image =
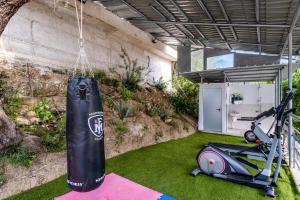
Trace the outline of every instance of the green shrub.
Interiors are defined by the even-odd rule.
[[[143,77],[147,76],[150,72],[149,67],[145,67],[138,65],[138,63],[137,59],[133,60],[131,59],[125,49],[125,48],[122,47],[120,57],[121,57],[123,61],[123,65],[117,65],[118,69],[114,68],[110,68],[110,71],[117,76],[122,83],[123,87],[125,87],[130,90],[133,91],[137,90],[139,88],[139,84],[143,81]]]
[[[53,111],[53,107],[49,101],[45,99],[44,99],[38,103],[34,108],[34,111],[37,117],[42,120],[43,123],[46,123],[55,122],[55,116]]]
[[[124,103],[121,101],[117,102],[114,102],[114,108],[117,112],[120,119],[122,120],[127,117],[132,117],[134,114],[134,109],[133,105],[125,103]]]
[[[148,115],[153,117],[154,116],[158,116],[163,120],[165,120],[171,118],[174,114],[172,109],[170,108],[165,107],[155,104],[148,103],[146,107],[146,111]]]
[[[190,115],[194,117],[198,117],[198,109],[199,105],[198,101],[199,101],[198,97],[199,91],[199,85],[188,80],[186,78],[173,75],[173,86],[176,91],[172,94],[170,96],[170,100],[172,104],[175,108],[176,112],[189,114]]]
[[[14,119],[20,114],[20,110],[22,105],[22,101],[20,97],[16,95],[12,95],[14,96],[7,96],[4,100],[4,107],[3,105],[4,110],[9,117],[13,119]]]
[[[133,98],[132,97],[134,96],[134,93],[130,90],[125,87],[123,87],[121,91],[121,96],[124,100],[128,100]]]
[[[107,76],[104,70],[98,70],[94,71],[94,78],[102,83],[103,81],[107,79]]]
[[[124,141],[124,136],[128,131],[128,127],[126,123],[122,121],[118,121],[115,128],[116,138],[116,144],[119,145]]]
[[[297,108],[295,114],[299,116],[300,116],[300,69],[299,69],[295,71],[293,75],[293,88],[296,90],[294,90],[293,107]],[[285,95],[286,91],[288,88],[288,83],[286,79],[282,84],[283,95]],[[293,124],[296,129],[300,131],[300,123],[295,121],[294,120]]]
[[[9,82],[9,77],[2,72],[0,72],[0,100],[3,104],[3,107],[5,112],[10,118],[15,119],[19,114],[21,107],[21,99],[17,94],[15,90],[9,85],[8,80]]]
[[[19,165],[27,167],[29,167],[33,162],[36,157],[36,155],[27,148],[25,147],[18,146],[14,146],[0,153],[0,162],[2,163],[7,162],[12,164]]]
[[[98,70],[94,72],[94,76],[96,80],[97,80],[101,83],[106,85],[111,86],[116,88],[120,86],[120,80],[119,80],[112,78],[109,77],[104,70]]]
[[[156,81],[154,77],[153,78],[153,86],[158,89],[158,90],[163,91],[167,88],[168,84],[167,86],[167,82],[164,81],[163,78],[164,77],[161,77]]]
[[[57,122],[56,126],[50,129],[42,127],[40,129],[41,133],[40,133],[42,141],[42,143],[46,148],[48,152],[57,152],[66,149],[66,137],[65,139],[66,131],[66,117],[64,114],[62,117],[57,120]]]

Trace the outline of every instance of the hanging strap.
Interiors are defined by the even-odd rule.
[[[77,58],[75,64],[75,68],[73,72],[73,76],[75,76],[78,69],[79,68],[83,77],[87,75],[86,73],[88,69],[90,75],[94,77],[94,74],[91,65],[88,60],[86,52],[84,47],[83,28],[83,5],[82,0],[80,0],[80,13],[79,13],[77,4],[77,0],[74,0],[75,4],[76,15],[77,19],[78,31],[79,38],[78,40],[79,46],[79,50]]]

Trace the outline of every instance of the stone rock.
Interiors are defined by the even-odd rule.
[[[28,105],[26,106],[32,107],[36,105],[39,101],[39,99],[37,98],[27,96],[23,96],[22,99],[22,104],[24,105]]]
[[[57,111],[61,112],[65,112],[66,110],[66,97],[60,96],[54,96],[50,98],[49,99],[51,103],[53,103],[57,110]]]
[[[18,144],[22,139],[22,135],[16,130],[16,125],[13,121],[9,119],[0,105],[0,150],[1,150],[10,146]]]
[[[41,119],[40,119],[36,117],[31,117],[30,119],[29,117],[30,124],[37,124],[41,122]]]
[[[134,124],[129,124],[129,128],[131,133],[132,133],[133,136],[142,137],[144,135],[142,129],[143,131],[144,127],[143,124],[137,123],[132,123]]]
[[[44,151],[45,150],[41,142],[41,138],[37,136],[26,133],[23,133],[24,136],[22,141],[21,143],[21,147],[23,147],[27,149],[31,152],[36,153],[40,153]]]
[[[174,120],[172,119],[167,119],[166,118],[165,123],[170,123]]]
[[[25,115],[30,111],[30,107],[27,105],[22,105],[20,111],[20,115]]]
[[[18,125],[30,125],[31,124],[29,119],[22,117],[17,117],[16,120],[15,120]]]
[[[28,111],[25,115],[26,117],[31,118],[35,118],[36,116],[35,112],[33,111]]]

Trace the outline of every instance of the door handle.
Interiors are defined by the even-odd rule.
[[[221,108],[217,108],[219,109],[215,109],[218,110],[220,113],[221,109]]]

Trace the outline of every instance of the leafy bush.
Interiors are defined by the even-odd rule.
[[[158,89],[158,90],[163,91],[167,88],[168,84],[167,86],[167,82],[164,81],[163,78],[164,77],[161,77],[156,81],[154,77],[153,78],[153,86]]]
[[[165,120],[171,118],[174,114],[172,109],[170,108],[166,108],[168,107],[161,106],[157,104],[150,103],[146,105],[146,113],[150,116],[158,116],[163,120]]]
[[[118,77],[121,81],[123,86],[132,91],[134,91],[138,89],[139,88],[139,84],[143,81],[143,77],[147,76],[150,72],[149,67],[145,67],[138,65],[138,63],[137,59],[133,60],[131,60],[131,59],[125,49],[125,48],[122,47],[120,57],[121,57],[123,61],[123,65],[117,65],[117,68],[111,68],[110,71]]]
[[[293,107],[297,108],[296,109],[296,115],[300,116],[300,70],[298,69],[293,75],[293,87],[295,90],[293,101]],[[283,95],[285,95],[286,91],[288,88],[288,83],[286,79],[282,84]],[[294,122],[293,124],[296,129],[300,131],[300,123],[298,122]]]
[[[170,95],[170,100],[172,104],[175,108],[177,112],[181,113],[185,113],[193,116],[196,117],[198,116],[198,103],[199,85],[188,80],[186,78],[173,75],[173,86],[176,91],[174,93]]]
[[[134,107],[130,104],[124,103],[121,101],[117,102],[114,102],[114,108],[118,113],[119,118],[122,120],[127,117],[132,117],[134,114]]]
[[[15,119],[18,115],[20,111],[21,105],[21,98],[17,95],[15,90],[8,84],[9,77],[2,72],[0,74],[0,100],[3,104],[3,106],[4,110],[9,117],[13,119]]]
[[[124,134],[125,136],[126,132],[128,132],[128,127],[126,123],[122,121],[118,121],[115,128],[116,138],[116,144],[118,145],[122,143],[124,139]]]
[[[12,164],[19,165],[23,166],[28,167],[33,163],[33,161],[36,157],[36,155],[27,148],[19,146],[14,146],[0,153],[0,162],[2,163],[7,162]]]
[[[104,70],[96,70],[94,73],[94,78],[102,83],[102,80],[103,82],[106,78],[107,80],[107,76]]]
[[[22,101],[20,97],[16,95],[12,95],[14,96],[7,96],[4,100],[4,104],[3,106],[4,110],[9,117],[13,119],[14,119],[19,115],[22,104]]]
[[[66,149],[66,137],[65,139],[66,131],[66,117],[64,114],[62,117],[57,120],[57,122],[56,126],[51,129],[41,127],[40,132],[41,130],[40,136],[41,134],[42,143],[46,148],[48,152],[57,152]]]
[[[134,93],[130,90],[125,87],[123,87],[121,91],[121,96],[124,100],[128,100],[132,98],[134,95]]]
[[[37,117],[41,119],[43,123],[47,123],[54,122],[55,116],[52,107],[53,107],[48,100],[44,99],[38,103],[34,108],[34,111]]]

